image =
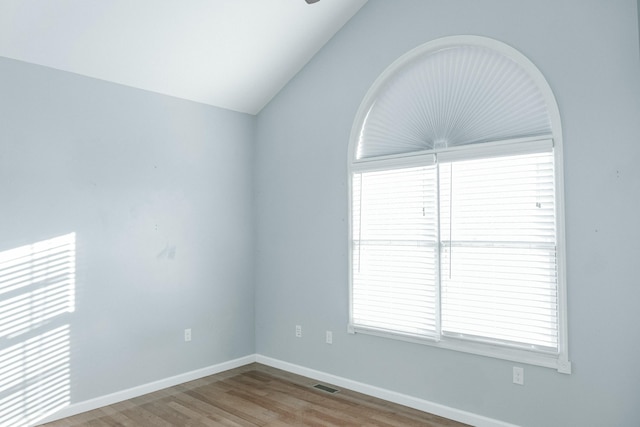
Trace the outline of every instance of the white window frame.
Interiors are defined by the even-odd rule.
[[[556,369],[560,373],[571,374],[571,364],[569,360],[568,342],[567,292],[565,243],[563,162],[561,122],[558,107],[550,87],[537,67],[518,51],[500,42],[482,37],[468,36],[455,36],[436,40],[425,44],[404,55],[383,72],[366,95],[356,116],[351,134],[348,158],[348,203],[349,287],[349,318],[348,333],[362,333],[423,344],[435,347]],[[558,306],[558,354],[552,354],[494,344],[462,340],[442,335],[436,340],[386,332],[355,325],[353,321],[353,289],[352,178],[355,173],[367,171],[391,169],[419,165],[429,161],[438,153],[456,156],[456,150],[466,158],[473,156],[472,151],[481,152],[483,156],[489,153],[506,155],[529,152],[541,143],[541,139],[547,140],[553,147],[555,183]],[[462,44],[476,44],[491,48],[513,59],[526,69],[537,84],[546,101],[551,124],[552,132],[544,137],[527,137],[477,144],[477,148],[468,146],[437,149],[401,154],[358,159],[357,153],[363,128],[367,123],[368,114],[379,92],[390,79],[407,64],[419,57],[447,46],[455,46]]]

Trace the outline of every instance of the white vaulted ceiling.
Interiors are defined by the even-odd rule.
[[[302,0],[3,0],[0,4],[0,56],[15,59],[246,113],[256,114],[368,0],[323,0],[311,5]]]

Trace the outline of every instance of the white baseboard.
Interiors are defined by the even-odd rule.
[[[395,403],[478,427],[519,427],[515,425],[429,401],[374,386],[301,366],[260,355],[256,355],[256,362],[293,373],[338,386]]]
[[[341,387],[450,419],[478,427],[518,427],[518,426],[433,402],[330,374],[257,354],[254,354],[174,376],[78,403],[71,404],[50,415],[37,423],[46,423],[137,397],[163,389],[256,362]]]
[[[256,355],[250,355],[207,367],[138,386],[89,400],[72,404],[59,410],[42,420],[37,423],[45,423],[68,417],[133,398],[137,397],[163,389],[229,370],[252,363],[256,361]]]

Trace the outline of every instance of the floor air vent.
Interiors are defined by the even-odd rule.
[[[313,386],[314,388],[330,393],[337,393],[339,390],[329,387],[325,385],[319,384],[317,384]]]

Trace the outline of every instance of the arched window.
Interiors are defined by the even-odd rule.
[[[350,184],[350,331],[421,342],[446,348],[556,368],[561,372],[570,373],[567,346],[566,295],[563,228],[562,141],[560,117],[553,93],[539,70],[517,50],[495,40],[472,36],[457,36],[436,40],[414,49],[393,63],[374,83],[360,106],[352,131],[349,154]]]

